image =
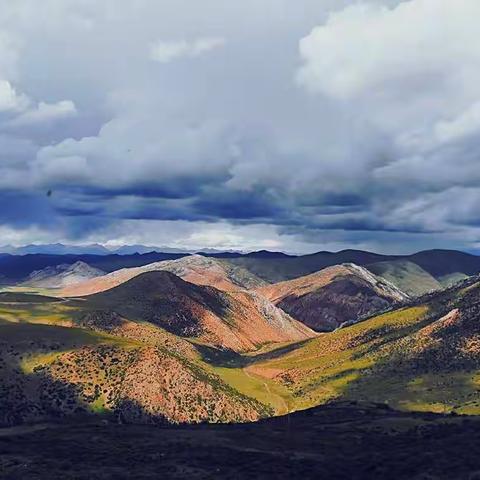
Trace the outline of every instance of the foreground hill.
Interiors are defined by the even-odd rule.
[[[191,283],[216,287],[221,290],[230,291],[260,287],[266,283],[248,271],[240,267],[232,265],[224,261],[197,255],[193,255],[176,260],[151,263],[140,267],[121,269],[106,275],[65,288],[59,294],[63,296],[68,297],[89,295],[107,290],[117,286],[143,273],[155,271],[168,271]]]
[[[152,323],[176,335],[195,338],[207,344],[237,351],[252,350],[266,343],[301,341],[315,336],[311,330],[295,320],[259,296],[245,292],[224,292],[212,287],[198,286],[185,281],[170,272],[162,271],[152,271],[140,275],[112,289],[86,297],[83,307],[106,311],[114,311],[122,316],[130,319]]]
[[[81,261],[78,261],[73,264],[63,264],[46,268],[32,272],[24,283],[25,286],[37,288],[55,288],[63,288],[83,282],[104,275],[104,271],[93,267]]]
[[[364,268],[351,264],[345,264],[327,268],[315,273],[292,280],[266,286],[259,289],[259,293],[264,295],[275,304],[290,315],[317,331],[327,331],[332,330],[347,322],[355,322],[367,316],[386,309],[397,303],[404,301],[409,297],[387,281],[374,275]]]
[[[222,381],[220,377],[190,356],[191,351],[178,349],[178,340],[169,345],[166,335],[159,331],[141,340],[133,340],[82,329],[8,322],[0,325],[0,426],[80,415],[110,413],[117,421],[138,423],[179,422],[198,422],[202,421],[221,422],[255,420],[272,412],[267,406],[241,394]]]
[[[159,477],[177,479],[258,479],[317,478],[378,480],[388,478],[401,480],[422,479],[476,479],[480,470],[480,431],[478,418],[396,412],[380,405],[342,403],[317,408],[255,423],[236,425],[157,426],[121,425],[105,422],[79,422],[66,425],[56,424],[0,430],[0,467],[6,479],[62,480],[66,478],[115,480],[119,478],[149,479]]]

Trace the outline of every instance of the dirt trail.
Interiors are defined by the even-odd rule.
[[[289,413],[289,409],[288,405],[284,399],[284,398],[277,394],[271,391],[270,387],[269,386],[266,382],[262,381],[263,384],[269,396],[277,398],[282,406],[282,409],[277,412],[277,413],[281,415]],[[247,376],[253,380],[260,380],[259,376],[254,377],[248,370],[244,369],[243,370]]]

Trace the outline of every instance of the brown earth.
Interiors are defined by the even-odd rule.
[[[253,350],[266,343],[299,341],[314,337],[314,332],[289,316],[259,295],[241,291],[227,293],[212,287],[199,286],[186,282],[168,271],[147,272],[110,290],[86,297],[83,308],[114,312],[130,320],[150,322],[178,336],[194,338],[201,342],[224,349],[239,351]]]

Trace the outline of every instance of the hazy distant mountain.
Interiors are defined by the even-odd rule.
[[[414,295],[428,292],[438,285],[449,286],[466,277],[480,272],[480,257],[468,253],[451,250],[429,250],[410,255],[383,255],[357,250],[344,250],[339,252],[320,252],[308,255],[294,256],[279,252],[258,251],[245,254],[236,252],[200,253],[205,257],[211,257],[225,261],[232,266],[236,266],[248,271],[255,276],[269,283],[274,283],[289,280],[313,273],[327,267],[344,263],[351,263],[362,266],[379,275],[384,273],[385,278],[404,291]],[[122,268],[137,267],[160,261],[176,259],[190,255],[189,253],[159,252],[121,254],[111,253],[107,254],[30,254],[19,256],[13,256],[9,254],[0,254],[0,279],[3,284],[24,281],[32,271],[62,264],[71,264],[77,261],[82,261],[96,268],[109,272]],[[104,249],[100,246],[92,246],[92,249]],[[133,246],[134,251],[141,246]],[[125,247],[124,253],[131,247]]]
[[[78,261],[73,264],[64,264],[45,268],[41,270],[37,270],[31,273],[25,283],[26,286],[41,288],[62,288],[74,285],[78,283],[98,277],[104,274],[105,272],[99,269],[92,267],[84,262]]]
[[[139,254],[143,254],[153,252],[176,253],[187,254],[192,252],[188,250],[184,249],[166,247],[162,246],[163,247],[150,246],[140,245],[125,245],[108,251],[111,254],[126,255]]]
[[[140,266],[155,262],[180,258],[187,254],[163,253],[152,252],[145,254],[123,255],[112,254],[108,255],[62,255],[32,254],[13,256],[15,255],[0,255],[0,281],[4,284],[14,284],[25,281],[32,272],[36,270],[41,270],[50,266],[57,266],[63,264],[72,264],[78,261],[82,261],[93,267],[109,272],[123,268],[134,267]]]
[[[84,254],[99,255],[110,255],[114,254],[123,255],[143,254],[152,252],[163,253],[193,254],[197,251],[206,255],[242,254],[236,251],[230,250],[209,249],[209,248],[200,250],[192,249],[174,248],[166,246],[153,246],[137,244],[131,245],[125,245],[114,248],[108,248],[99,244],[75,245],[70,245],[59,243],[53,244],[33,244],[17,247],[10,245],[0,246],[0,254],[22,255],[33,254],[41,254],[62,255],[73,254],[80,255]]]

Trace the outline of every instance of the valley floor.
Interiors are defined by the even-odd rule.
[[[480,479],[480,418],[470,417],[400,412],[372,404],[339,403],[254,423],[231,425],[159,426],[120,425],[103,422],[39,425],[31,427],[17,427],[0,431],[0,478],[11,480],[70,479],[74,480],[179,478],[200,479],[281,479],[286,478],[371,479]]]

